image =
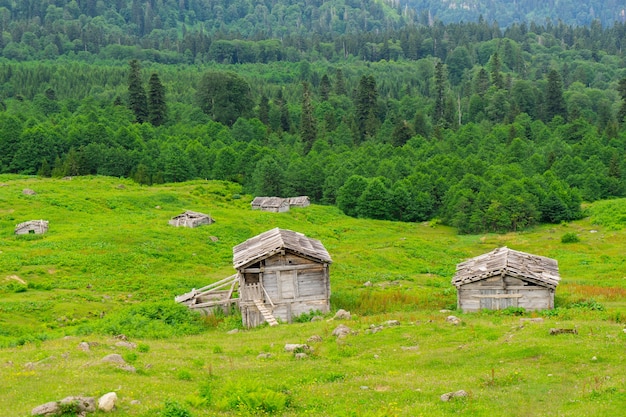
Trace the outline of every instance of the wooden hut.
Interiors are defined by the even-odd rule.
[[[288,200],[280,197],[255,197],[251,204],[253,210],[257,209],[259,210],[273,212],[284,212],[289,211],[290,206]]]
[[[330,310],[330,292],[329,265],[333,262],[321,242],[294,231],[274,228],[233,247],[233,264],[239,275],[239,304],[244,325],[248,327],[254,327],[264,322],[275,324],[277,319],[290,323],[294,317],[317,310],[324,313]]]
[[[16,225],[15,230],[15,234],[19,235],[28,234],[45,234],[48,230],[48,221],[42,220],[33,220],[27,221]]]
[[[457,289],[457,307],[465,312],[478,311],[482,309],[496,310],[511,307],[522,307],[529,311],[548,309],[554,308],[554,293],[560,279],[557,260],[513,250],[506,247],[501,247],[490,252],[468,260],[457,265],[456,273],[451,282]]]
[[[290,207],[306,207],[310,205],[310,200],[308,196],[299,196],[295,197],[291,197],[287,199]]]
[[[180,227],[188,227],[192,228],[207,224],[211,224],[215,222],[210,215],[192,211],[186,211],[179,215],[172,218],[168,223],[173,226]]]

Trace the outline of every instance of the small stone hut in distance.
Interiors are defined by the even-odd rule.
[[[49,222],[45,220],[33,220],[27,221],[16,225],[15,230],[15,234],[19,235],[28,234],[43,234],[48,231],[48,227]]]
[[[272,212],[285,212],[289,211],[290,207],[289,200],[279,197],[255,197],[251,204],[252,210],[258,210]]]
[[[529,311],[548,309],[554,308],[554,296],[555,290],[560,280],[557,260],[513,250],[506,247],[501,247],[487,253],[458,264],[451,283],[457,287],[457,307],[465,312],[474,312],[483,309],[497,310],[512,307],[522,307]]]
[[[191,228],[198,227],[202,225],[215,223],[214,222],[210,215],[192,211],[186,211],[179,215],[172,218],[168,223],[173,226],[180,227],[187,227]]]
[[[317,310],[324,313],[330,310],[330,290],[329,267],[332,262],[331,257],[320,241],[290,230],[275,228],[249,239],[233,248],[233,264],[239,275],[239,305],[242,315],[243,324],[248,327],[254,327],[266,321],[271,325],[276,324],[276,318],[289,323],[294,317]]]

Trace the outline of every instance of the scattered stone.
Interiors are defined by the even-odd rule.
[[[308,344],[309,343],[318,343],[323,341],[322,337],[318,335],[314,335],[307,339]]]
[[[367,386],[361,386],[360,389],[363,390],[369,390],[369,387]]]
[[[213,242],[218,242],[219,240],[219,238],[215,236],[210,236],[209,239]]]
[[[72,177],[70,176],[66,176],[61,179],[63,180],[72,180]]]
[[[31,362],[29,362],[24,365],[24,367],[25,369],[30,371],[34,370],[35,366],[35,364]]]
[[[227,334],[235,334],[239,332],[239,329],[235,328],[235,329],[228,331]]]
[[[460,390],[455,392],[451,392],[441,395],[440,399],[445,402],[449,401],[454,398],[468,397],[468,393],[464,390]]]
[[[351,319],[351,315],[350,312],[346,311],[347,310],[339,309],[333,318],[333,319],[340,320],[347,320]]]
[[[162,206],[158,205],[154,207],[156,208],[155,209],[159,210],[162,208],[160,207]]]
[[[377,326],[372,324],[367,331],[367,333],[374,334],[378,332],[383,330],[383,326],[381,325]]]
[[[555,328],[551,328],[550,331],[550,335],[567,334],[578,334],[577,329],[570,329],[558,328],[560,329]]]
[[[298,352],[300,353],[296,353],[295,356],[296,359],[305,359],[309,356],[307,354],[303,352]]]
[[[125,361],[120,354],[110,354],[106,356],[100,361],[104,362],[108,362],[113,363],[120,364],[122,365],[127,363]]]
[[[285,344],[284,350],[287,352],[296,352],[311,351],[312,349],[306,344]]]
[[[133,400],[129,403],[132,405],[139,405],[142,403],[138,400]]]
[[[314,316],[313,316],[310,321],[313,322],[322,321],[323,319],[323,317],[318,315]]]
[[[114,338],[122,341],[127,341],[128,339],[128,337],[127,336],[123,334],[119,334],[119,335],[114,336]]]
[[[59,405],[62,406],[67,404],[76,403],[76,410],[79,416],[82,415],[84,416],[87,413],[96,411],[95,398],[93,397],[69,396],[59,401]]]
[[[406,351],[414,351],[419,350],[419,346],[417,345],[413,346],[411,346],[405,347],[406,346],[401,346],[401,350]]]
[[[132,373],[134,373],[136,372],[136,368],[134,366],[126,364],[122,365],[121,366],[120,364],[119,369]]]
[[[126,188],[125,185],[121,184],[120,184],[115,187],[118,189],[124,189]]]
[[[22,193],[25,195],[35,195],[37,194],[34,190],[26,188],[27,189],[23,189]]]
[[[85,342],[81,342],[78,346],[78,349],[85,352],[89,352],[90,351],[90,347],[89,343]]]
[[[593,230],[590,230],[590,233],[596,233],[599,231],[595,230],[591,229]]]
[[[598,357],[594,356],[590,359],[593,361],[597,361],[597,358]]]
[[[344,337],[352,332],[352,330],[348,327],[342,324],[333,330],[332,335],[338,337]]]
[[[363,284],[365,287],[371,287],[372,285],[371,281],[368,281]]]
[[[441,313],[449,313],[452,311],[447,309],[446,309],[442,309],[438,311]]]
[[[52,401],[54,402],[49,402],[38,406],[31,410],[31,416],[54,416],[60,413],[60,407],[57,401]]]
[[[522,318],[521,317],[520,322],[525,323],[529,322],[532,323],[543,323],[545,319],[541,318]]]
[[[461,321],[458,317],[451,315],[446,318],[446,321],[454,325],[458,325]]]
[[[377,354],[375,354],[373,355],[374,359],[379,359],[380,356]]]
[[[134,349],[138,346],[135,343],[123,341],[122,341],[115,343],[115,346],[120,347],[122,347],[130,349]]]
[[[101,411],[108,412],[112,411],[115,407],[116,403],[118,399],[116,392],[110,392],[103,395],[98,401],[98,409]]]
[[[388,327],[399,326],[400,324],[401,323],[397,320],[389,320],[384,323],[383,322],[384,326]]]
[[[272,357],[273,356],[269,353],[260,353],[257,357],[257,359],[268,359]]]

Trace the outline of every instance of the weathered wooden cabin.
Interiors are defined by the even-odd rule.
[[[49,222],[45,220],[33,220],[27,221],[16,225],[15,230],[15,234],[19,235],[28,234],[43,234],[47,232],[49,226]]]
[[[306,207],[310,205],[310,200],[308,196],[297,196],[295,197],[291,197],[287,199],[290,207]]]
[[[273,212],[285,212],[289,211],[290,207],[288,200],[280,197],[255,197],[251,204],[252,210],[257,210]]]
[[[201,226],[206,224],[208,225],[214,223],[214,219],[209,215],[193,211],[186,211],[179,215],[172,218],[168,223],[173,226],[180,227],[186,227],[193,228]]]
[[[290,323],[294,317],[317,310],[324,313],[330,310],[330,286],[329,267],[332,262],[331,257],[320,241],[290,230],[274,228],[233,247],[233,264],[239,275],[239,304],[244,325],[248,327],[254,327],[264,322],[274,324],[276,319]]]
[[[474,312],[483,309],[497,310],[509,307],[522,307],[529,311],[548,309],[554,308],[554,296],[556,288],[560,280],[557,260],[513,250],[506,247],[501,247],[487,253],[458,264],[451,283],[457,287],[457,307],[465,312]]]

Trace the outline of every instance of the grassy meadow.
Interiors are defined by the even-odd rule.
[[[502,235],[460,235],[435,221],[417,224],[347,218],[337,208],[314,205],[278,214],[250,210],[251,196],[243,195],[237,183],[201,181],[145,187],[123,179],[103,177],[76,177],[69,180],[0,175],[0,416],[28,416],[35,406],[72,395],[99,396],[114,390],[120,398],[114,416],[166,417],[260,415],[307,416],[618,416],[626,410],[626,200],[601,201],[585,207],[587,217],[579,221]],[[331,270],[332,309],[348,309],[354,318],[335,322],[330,314],[320,321],[286,324],[228,333],[241,325],[238,315],[199,317],[173,302],[174,296],[233,275],[232,246],[274,227],[295,230],[322,241],[333,259]],[[556,310],[531,313],[515,310],[464,314],[456,310],[456,289],[449,283],[459,262],[501,246],[558,259],[562,281],[556,291]],[[195,229],[169,227],[168,220],[186,210],[205,212],[217,222]],[[46,235],[14,235],[15,224],[34,219],[50,221]],[[313,348],[306,359],[298,359],[283,350],[286,343],[307,343]],[[137,372],[130,372],[100,360],[110,353],[119,353]],[[469,396],[444,402],[439,399],[443,393],[465,389]],[[353,331],[342,339],[331,334],[340,323]],[[549,335],[551,327],[576,329],[578,334]],[[134,349],[117,346],[119,333],[138,346]],[[445,321],[450,313],[462,319],[458,326]],[[88,352],[77,348],[82,341],[90,345]],[[23,195],[25,188],[34,190],[37,195]]]

